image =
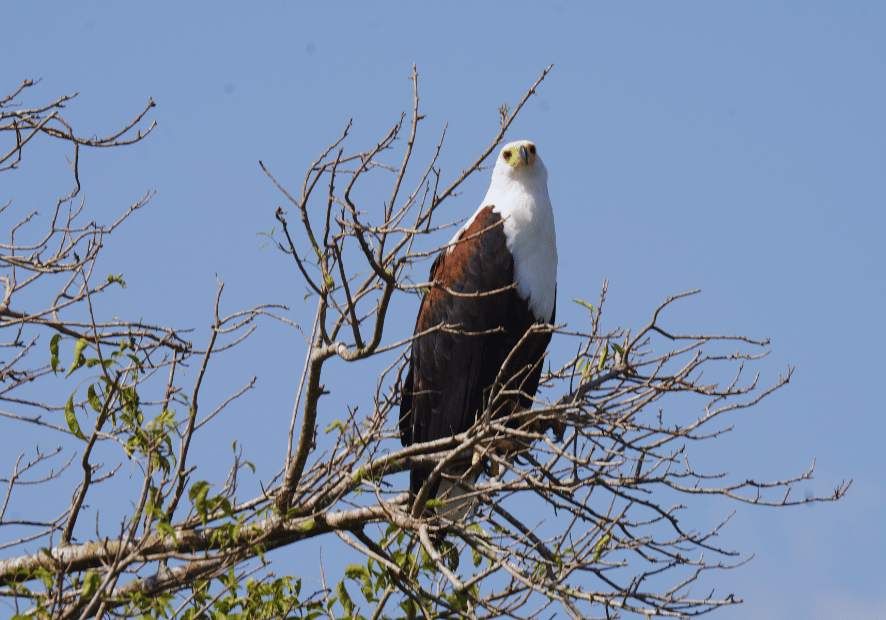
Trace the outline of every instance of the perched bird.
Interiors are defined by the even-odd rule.
[[[520,342],[533,323],[554,323],[556,304],[557,249],[553,213],[547,187],[547,171],[532,141],[516,141],[503,146],[496,160],[489,189],[481,205],[432,264],[429,280],[434,283],[421,302],[414,334],[419,334],[444,323],[454,329],[435,331],[415,339],[401,397],[400,433],[403,446],[449,437],[468,430],[484,410],[492,385],[497,382],[507,390],[519,390],[524,396],[504,399],[493,415],[505,415],[530,406],[536,392],[542,368],[542,358],[552,334],[535,332]],[[452,498],[464,492],[453,486],[452,478],[464,472],[448,472],[448,476],[431,488],[428,497]],[[431,472],[427,469],[412,469],[410,482],[411,490],[417,494]],[[446,512],[453,519],[462,518],[469,508],[469,501],[458,504],[449,501]]]

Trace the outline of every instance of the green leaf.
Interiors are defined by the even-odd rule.
[[[427,571],[433,572],[435,569],[435,563],[433,559],[422,545],[420,548],[420,554],[422,567]]]
[[[88,341],[84,338],[79,338],[75,344],[74,355],[74,360],[71,365],[67,374],[66,377],[70,375],[75,370],[85,363],[85,358],[82,354],[83,349],[88,345]]]
[[[79,358],[82,353],[83,349],[88,345],[88,341],[84,338],[80,338],[75,344],[75,358]]]
[[[598,364],[598,370],[602,370],[608,358],[608,342],[601,351]]]
[[[71,432],[77,437],[85,441],[87,439],[81,430],[74,413],[73,394],[72,394],[65,406],[65,418]]]
[[[472,554],[473,558],[473,563],[474,567],[479,567],[482,562],[483,557],[475,548],[471,547]]]
[[[108,282],[111,283],[115,283],[113,282],[119,283],[125,290],[126,286],[126,285],[122,278],[122,277],[111,274],[111,275],[108,276]]]
[[[455,571],[458,569],[460,561],[459,553],[457,547],[451,542],[445,539],[440,545],[439,551],[451,570]]]
[[[576,299],[573,299],[572,301],[581,305],[589,309],[592,317],[594,313],[596,313],[596,310],[594,306],[584,301]]]
[[[50,341],[50,351],[52,356],[51,360],[51,364],[53,372],[55,373],[59,362],[59,356],[58,358],[59,350],[58,344],[62,337],[60,334],[55,334]]]
[[[161,520],[156,523],[157,531],[165,535],[169,535],[177,549],[177,539],[175,535],[175,531],[173,527],[167,522]]]
[[[412,620],[416,618],[417,612],[417,607],[415,603],[412,599],[407,599],[399,603],[400,607],[405,611],[407,620]]]
[[[399,529],[397,525],[391,523],[386,529],[384,536],[384,540],[388,538]]]
[[[606,535],[599,541],[595,549],[592,561],[596,563],[599,559],[602,554],[608,546],[611,539],[610,535]]]
[[[195,508],[200,516],[202,522],[205,528],[208,508],[206,498],[210,486],[208,482],[204,481],[199,481],[193,484],[189,492],[189,499],[194,504]]]
[[[95,412],[102,412],[102,405],[95,391],[94,385],[91,384],[88,389],[88,399],[91,406]]]
[[[84,577],[83,582],[82,597],[87,600],[92,598],[96,591],[102,580],[101,576],[97,573],[89,569]]]
[[[233,517],[232,507],[229,500],[226,498],[222,498],[217,505],[221,511],[223,515],[229,517]]]
[[[250,547],[252,551],[258,555],[263,565],[266,564],[264,553],[264,547],[261,545],[254,545]]]
[[[446,506],[446,502],[438,499],[429,499],[425,501],[425,506],[431,508],[442,508]]]
[[[369,571],[365,566],[357,564],[353,564],[346,567],[345,572],[346,577],[362,582],[363,586],[361,590],[368,600],[373,593],[373,586]]]
[[[340,433],[344,433],[346,429],[344,424],[340,420],[336,420],[331,423],[325,428],[325,434],[329,433],[334,429],[338,429]]]
[[[347,616],[352,616],[355,606],[349,594],[346,589],[343,580],[338,585],[336,590],[340,601],[344,609]]]
[[[303,523],[300,527],[300,531],[306,533],[311,531],[315,527],[316,523],[314,519],[309,519]]]

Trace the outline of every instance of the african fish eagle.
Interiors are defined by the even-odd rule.
[[[547,171],[532,141],[516,141],[503,146],[496,160],[489,189],[479,208],[455,235],[450,245],[435,258],[429,278],[434,284],[421,302],[414,334],[419,334],[444,323],[454,330],[438,330],[417,338],[412,345],[410,364],[405,377],[401,399],[400,436],[404,446],[431,441],[464,432],[474,424],[496,379],[508,390],[519,390],[523,396],[509,398],[496,412],[499,416],[530,406],[538,387],[542,366],[542,357],[551,337],[550,332],[533,332],[511,353],[534,323],[554,323],[556,304],[557,249],[553,212],[547,188]],[[457,496],[451,482],[454,472],[430,489],[429,498]],[[417,468],[411,472],[410,489],[417,495],[431,471]],[[455,507],[459,518],[468,511],[466,507]]]

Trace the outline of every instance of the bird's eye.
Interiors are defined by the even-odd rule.
[[[510,159],[511,155],[511,152],[509,151],[504,151],[502,154],[502,158],[506,160]]]
[[[533,145],[532,144],[529,148],[530,153],[532,154],[536,154],[536,147]]]

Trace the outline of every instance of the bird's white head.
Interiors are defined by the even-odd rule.
[[[547,170],[539,154],[535,143],[527,140],[520,140],[506,144],[501,150],[496,160],[488,194],[484,204],[494,204],[501,201],[502,196],[511,192],[547,195]]]
[[[495,161],[495,167],[492,172],[492,183],[500,182],[505,183],[517,181],[524,183],[542,183],[547,184],[548,176],[548,171],[538,154],[535,143],[528,140],[518,140],[504,145]]]

